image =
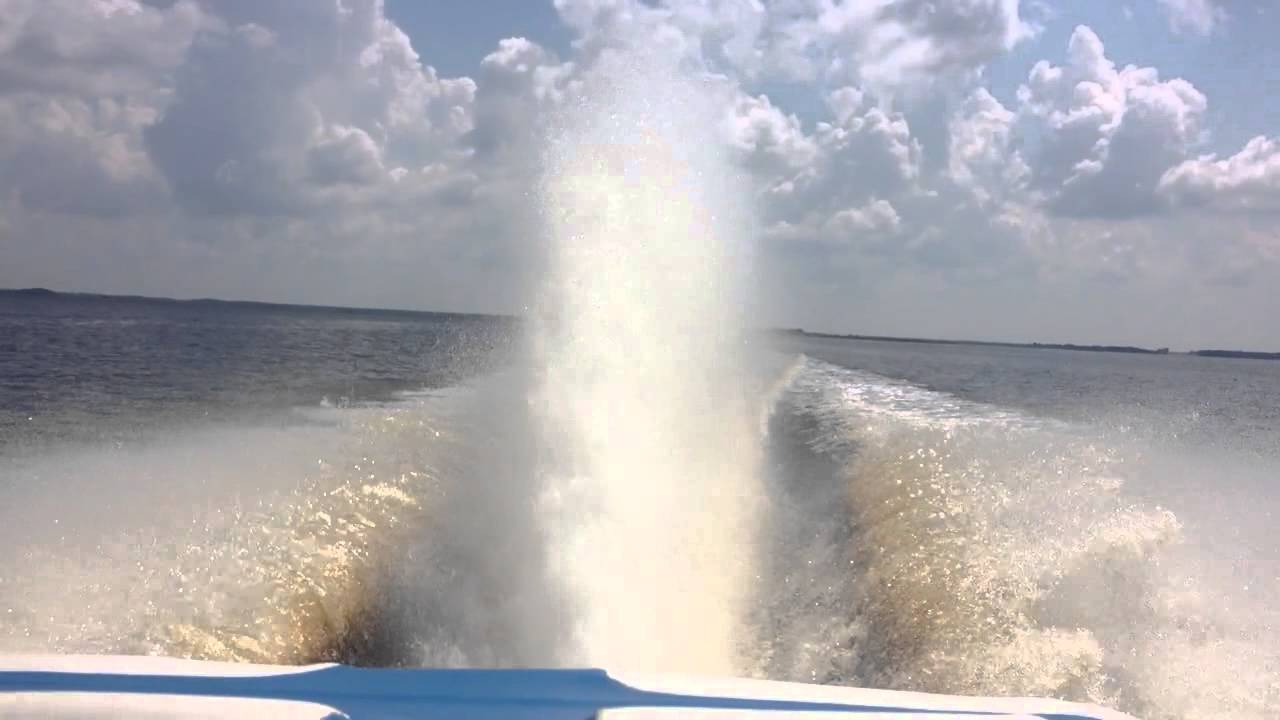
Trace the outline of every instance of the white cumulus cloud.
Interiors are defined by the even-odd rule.
[[[1183,32],[1206,36],[1212,33],[1227,17],[1226,11],[1218,4],[1218,0],[1157,0],[1168,16],[1170,27],[1176,32]]]
[[[1179,203],[1192,206],[1205,205],[1218,209],[1233,211],[1261,211],[1274,212],[1280,210],[1280,140],[1259,136],[1248,142],[1244,148],[1233,156],[1221,159],[1211,154],[1184,162],[1166,172],[1161,180],[1160,189]]]
[[[884,200],[876,199],[862,207],[842,210],[837,212],[828,219],[827,223],[831,232],[837,235],[851,235],[859,233],[876,233],[896,231],[899,227],[902,221],[893,205]]]
[[[282,300],[511,311],[523,305],[522,288],[539,240],[530,198],[548,128],[604,57],[628,48],[675,53],[722,107],[722,138],[749,185],[762,232],[761,262],[780,288],[782,321],[854,322],[833,309],[890,296],[917,304],[901,312],[929,328],[926,298],[985,297],[1059,285],[1058,303],[1083,285],[1155,293],[1157,287],[1252,287],[1280,264],[1279,233],[1269,224],[1280,189],[1280,141],[1269,136],[1211,155],[1209,99],[1200,88],[1143,63],[1120,67],[1091,27],[1076,27],[1066,48],[1040,45],[1016,96],[985,81],[987,64],[1033,42],[1052,12],[1018,0],[554,0],[574,40],[556,51],[520,36],[502,39],[463,76],[447,78],[386,13],[381,0],[0,0],[0,285],[45,284],[129,292],[248,296]],[[1225,19],[1220,4],[1203,0],[1161,0],[1178,31],[1211,34]],[[1031,297],[1022,315],[1039,323]]]
[[[1035,124],[1040,137],[1040,149],[1032,160],[1033,180],[1054,212],[1073,216],[1129,217],[1157,211],[1160,203],[1156,192],[1162,175],[1170,167],[1186,158],[1201,141],[1207,98],[1192,84],[1180,78],[1162,80],[1156,68],[1132,66],[1118,68],[1106,55],[1102,41],[1089,27],[1079,26],[1070,39],[1067,64],[1060,66],[1044,61],[1037,63],[1019,92],[1020,111]]]

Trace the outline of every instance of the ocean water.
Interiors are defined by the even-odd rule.
[[[760,608],[759,625],[774,628],[776,650],[763,658],[764,673],[801,679],[954,692],[1048,695],[1094,700],[1146,718],[1272,717],[1280,708],[1280,556],[1274,529],[1280,508],[1280,365],[1171,355],[1153,356],[787,337],[778,344],[784,353],[801,357],[773,411],[768,439],[776,489],[775,593]]]
[[[478,317],[5,294],[0,299],[0,409],[0,651],[109,652],[290,663],[327,659],[376,665],[510,666],[586,664],[611,631],[587,617],[557,516],[610,517],[608,505],[567,508],[549,498],[555,474],[529,427],[532,416],[526,342],[512,321]],[[1280,363],[782,337],[752,340],[744,386],[755,400],[760,486],[753,527],[736,549],[752,570],[727,605],[722,579],[702,581],[691,567],[597,567],[636,596],[612,621],[679,625],[679,609],[712,599],[737,615],[713,634],[668,636],[656,663],[782,679],[958,693],[1048,695],[1105,702],[1145,718],[1274,717],[1280,705],[1280,567],[1274,530],[1278,505]],[[711,538],[672,532],[691,556],[724,539],[714,531],[717,500],[692,487],[672,498]],[[731,668],[705,648],[732,632]],[[700,464],[694,476],[660,463],[692,485],[712,469]],[[613,526],[591,524],[591,539],[602,544]],[[619,417],[613,426],[627,432],[651,432]],[[616,530],[632,542],[645,523]]]
[[[127,439],[155,426],[268,414],[320,402],[327,405],[384,400],[403,389],[447,386],[488,367],[483,363],[500,360],[516,326],[512,320],[458,315],[282,306],[244,303],[186,302],[0,290],[0,446],[39,445],[50,441]]]

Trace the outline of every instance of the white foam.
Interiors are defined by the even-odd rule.
[[[836,682],[978,694],[1042,694],[1114,705],[1143,716],[1170,718],[1229,717],[1261,720],[1275,716],[1277,705],[1273,612],[1213,601],[1224,596],[1201,567],[1187,561],[1184,524],[1169,511],[1125,491],[1131,476],[1144,468],[1143,447],[1088,425],[1050,421],[812,360],[792,384],[786,405],[813,424],[798,441],[842,467],[845,505],[822,516],[796,521],[813,528],[847,513],[848,537],[833,535],[840,548],[811,548],[808,556],[820,566],[793,571],[796,582],[782,589],[776,607],[786,630],[770,641],[787,649],[778,670],[796,677],[813,676]],[[1213,493],[1211,480],[1199,491]]]
[[[749,234],[740,204],[744,197],[714,135],[719,115],[705,99],[709,86],[685,74],[668,57],[631,54],[606,57],[588,76],[583,96],[561,117],[549,148],[542,196],[550,238],[549,272],[536,333],[542,377],[536,397],[548,484],[550,551],[579,604],[579,662],[640,669],[733,672],[754,553],[749,549],[757,491],[758,420],[750,413],[739,355],[741,338],[738,297],[741,245]]]

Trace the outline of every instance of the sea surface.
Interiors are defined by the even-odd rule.
[[[524,325],[510,319],[460,315],[0,292],[0,651],[138,653],[243,661],[296,663],[330,660],[372,665],[506,666],[583,664],[580,595],[560,569],[564,541],[547,517],[592,518],[591,503],[568,507],[547,474],[560,457],[541,440],[533,407],[558,393],[535,363]],[[759,335],[743,342],[744,388],[759,424],[745,454],[758,453],[760,501],[742,548],[744,615],[732,624],[737,673],[780,679],[969,694],[1046,695],[1111,704],[1142,718],[1275,718],[1280,709],[1280,362]],[[683,575],[666,587],[637,588],[636,597],[661,597],[661,613],[699,601],[701,584]],[[693,519],[716,514],[696,489],[709,468],[657,466],[682,478],[653,486],[688,490]],[[626,429],[627,404],[604,409],[599,443]]]

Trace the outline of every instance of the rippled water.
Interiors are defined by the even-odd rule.
[[[494,366],[510,347],[515,325],[510,320],[477,316],[228,303],[185,302],[93,296],[31,294],[0,290],[0,445],[78,440],[106,440],[138,437],[135,432],[200,419],[239,419],[320,404],[345,404],[386,400],[399,390],[445,386]]]
[[[591,502],[566,506],[556,458],[541,442],[536,400],[556,390],[524,362],[519,336],[510,321],[454,316],[3,294],[0,308],[0,651],[121,652],[272,662],[332,659],[370,664],[479,666],[579,664],[586,624],[552,516],[598,517]],[[1103,702],[1146,718],[1272,718],[1280,707],[1280,553],[1273,530],[1280,505],[1280,363],[865,342],[790,337],[755,346],[743,390],[760,419],[748,450],[759,458],[759,506],[738,550],[754,571],[739,592],[731,661],[736,672],[785,679],[961,693],[1036,694]],[[694,519],[719,510],[698,483],[707,467],[666,463],[667,483],[631,477],[631,493],[659,487]],[[676,606],[713,595],[687,571],[660,588]],[[606,424],[614,407],[601,415],[604,430],[648,433],[643,424]],[[626,584],[629,563],[600,569]]]

